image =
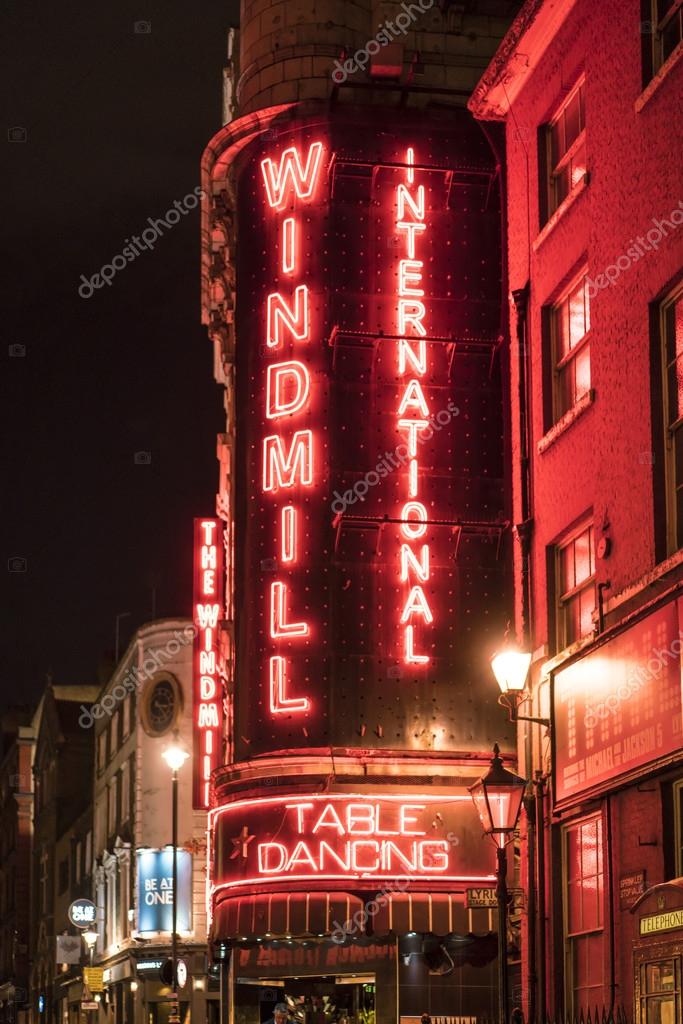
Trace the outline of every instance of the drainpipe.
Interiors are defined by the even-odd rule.
[[[536,816],[537,862],[536,868],[537,890],[537,960],[538,1014],[540,1022],[545,1022],[547,1013],[546,998],[546,931],[545,927],[546,911],[545,874],[545,777],[542,771],[536,771],[534,777]]]

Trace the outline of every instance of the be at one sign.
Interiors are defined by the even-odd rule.
[[[173,855],[171,847],[161,850],[142,850],[137,853],[137,932],[170,932],[172,928],[172,919],[174,898],[172,861]],[[177,929],[181,932],[191,930],[191,895],[192,857],[187,851],[177,850],[178,895],[177,906]]]

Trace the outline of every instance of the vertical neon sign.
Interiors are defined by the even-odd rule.
[[[419,493],[421,483],[418,446],[419,432],[428,427],[430,413],[421,382],[428,373],[428,351],[424,321],[427,315],[422,284],[424,261],[417,258],[420,240],[427,228],[425,221],[425,186],[415,184],[415,164],[414,149],[408,148],[406,154],[406,181],[398,184],[395,194],[396,210],[396,229],[406,248],[399,261],[396,318],[399,337],[397,341],[397,370],[400,380],[397,428],[408,448],[408,464],[405,500],[401,513],[400,578],[405,585],[405,594],[399,624],[402,635],[403,658],[406,663],[414,666],[427,665],[430,659],[423,651],[424,626],[433,623],[433,615],[422,584],[430,579],[430,549],[428,543],[414,544],[427,534],[428,513]]]
[[[301,681],[292,678],[289,644],[297,645],[310,636],[312,624],[296,616],[296,595],[292,587],[293,574],[306,559],[302,544],[302,511],[296,500],[298,489],[313,487],[317,480],[318,472],[313,431],[299,426],[312,406],[312,381],[308,370],[301,358],[294,358],[311,340],[311,295],[307,285],[296,281],[302,277],[301,254],[302,217],[297,214],[297,204],[311,199],[315,193],[322,161],[323,144],[315,141],[302,155],[295,146],[285,149],[277,163],[269,157],[260,161],[266,201],[275,217],[279,242],[278,269],[286,280],[287,290],[268,293],[265,311],[265,349],[272,361],[266,367],[264,418],[272,431],[262,438],[262,491],[276,499],[273,508],[276,519],[276,564],[287,568],[289,578],[270,581],[264,596],[269,628],[269,651],[267,657],[267,684],[270,710],[273,715],[303,713],[310,711],[311,699],[300,692]]]
[[[222,732],[222,709],[221,684],[218,671],[219,659],[218,629],[222,614],[222,599],[224,551],[222,521],[214,518],[196,518],[194,522],[194,573],[193,616],[195,626],[193,680],[193,804],[195,809],[204,809],[210,806],[210,781],[212,771],[220,764]]]

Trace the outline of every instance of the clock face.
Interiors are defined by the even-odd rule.
[[[143,707],[143,725],[148,734],[155,736],[163,735],[171,729],[176,722],[180,708],[179,689],[177,681],[171,676],[165,676],[151,681],[146,690]]]

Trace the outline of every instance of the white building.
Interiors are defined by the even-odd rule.
[[[192,623],[187,619],[165,619],[140,627],[93,709],[92,726],[95,730],[94,851],[94,900],[98,908],[99,936],[94,963],[103,967],[105,988],[100,998],[100,1022],[166,1024],[171,1007],[169,986],[161,983],[160,966],[170,955],[172,899],[172,775],[161,753],[175,735],[190,754],[192,746]],[[199,1024],[216,1019],[218,994],[206,972],[206,813],[192,809],[192,774],[189,760],[179,774],[178,817],[178,955],[187,968],[187,979],[180,991],[181,1020]]]

